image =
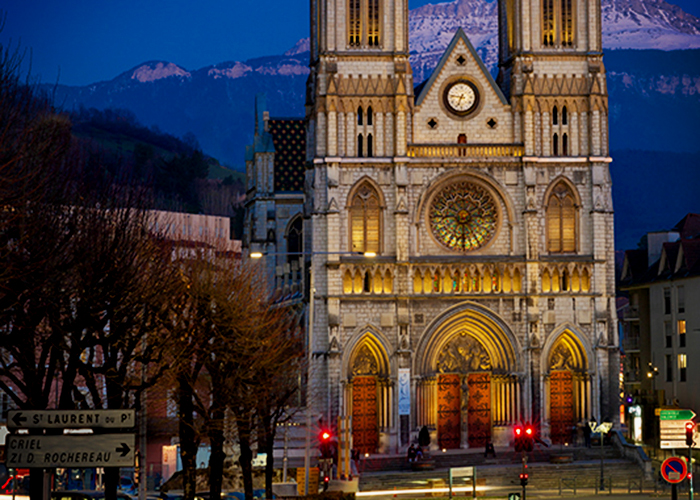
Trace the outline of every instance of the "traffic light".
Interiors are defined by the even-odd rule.
[[[522,486],[526,486],[528,483],[528,477],[529,477],[527,473],[522,473],[519,475],[521,487]]]
[[[535,434],[533,426],[529,424],[525,426],[523,434],[523,449],[528,452],[533,451]]]
[[[330,459],[334,457],[333,451],[332,434],[329,429],[322,429],[319,434],[319,448],[320,454],[322,459]]]
[[[693,437],[695,428],[695,424],[693,421],[689,421],[685,423],[685,432],[686,444],[688,447],[692,447],[694,443]]]
[[[523,430],[522,426],[518,425],[516,425],[514,429],[514,447],[516,452],[523,451]]]

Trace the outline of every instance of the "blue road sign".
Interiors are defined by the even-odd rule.
[[[666,481],[672,484],[679,483],[685,479],[687,475],[687,466],[685,460],[679,457],[669,457],[662,463],[661,470],[661,474]]]

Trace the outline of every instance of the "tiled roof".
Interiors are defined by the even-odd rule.
[[[304,119],[270,119],[268,123],[268,129],[273,139],[275,153],[274,168],[274,185],[275,191],[303,191],[304,181],[306,148]]]
[[[646,248],[626,251],[624,273],[620,283],[624,287],[642,284],[696,276],[700,276],[700,214],[689,213],[672,229],[680,234],[680,239],[674,242],[667,242],[663,244],[661,258],[655,262],[651,263],[647,262],[648,258],[648,252]]]

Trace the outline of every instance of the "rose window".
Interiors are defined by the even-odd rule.
[[[432,233],[439,243],[448,249],[466,252],[478,249],[488,243],[496,233],[498,220],[498,213],[496,201],[486,189],[477,184],[467,181],[459,181],[443,188],[432,200],[429,212],[429,223]]]

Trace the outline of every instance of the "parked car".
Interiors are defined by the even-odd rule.
[[[68,490],[64,491],[53,491],[51,494],[51,500],[103,500],[105,496],[104,491],[90,490]],[[117,491],[117,500],[133,500],[132,497],[122,492]]]

